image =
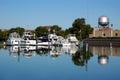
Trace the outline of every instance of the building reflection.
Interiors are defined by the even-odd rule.
[[[109,57],[105,55],[102,55],[98,56],[98,63],[103,65],[108,64],[109,58]]]
[[[47,46],[7,46],[7,48],[9,51],[10,56],[17,57],[18,57],[18,61],[20,61],[20,56],[23,56],[25,58],[30,58],[37,55],[44,56],[50,56],[52,58],[57,58],[62,55],[65,54],[70,55],[72,59],[71,60],[73,61],[74,65],[79,66],[85,66],[86,68],[86,72],[87,70],[87,68],[89,60],[94,56],[95,56],[99,57],[97,58],[98,64],[103,65],[107,65],[109,62],[109,58],[110,60],[109,56],[120,56],[120,47],[116,47],[108,46],[109,47],[103,46],[89,46],[89,44],[84,44],[83,46],[79,48],[76,46],[69,46],[63,47]]]
[[[98,55],[98,63],[102,65],[108,64],[109,62],[109,56],[120,56],[120,52],[119,54],[120,50],[120,47],[116,47],[108,46],[104,47],[106,46],[89,46],[90,52],[93,53],[94,57],[96,55]]]

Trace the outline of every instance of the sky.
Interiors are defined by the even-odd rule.
[[[120,0],[0,0],[0,29],[8,29],[18,27],[22,27],[26,29],[36,29],[36,27],[41,26],[46,26],[57,25],[64,29],[70,28],[75,19],[80,18],[85,18],[86,22],[86,24],[90,24],[93,28],[98,26],[98,18],[101,16],[105,16],[109,17],[110,21],[110,24],[113,24],[113,29],[120,29],[120,9]]]

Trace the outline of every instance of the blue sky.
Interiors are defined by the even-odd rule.
[[[120,29],[120,9],[120,0],[0,0],[0,28],[3,29],[8,29],[19,26],[22,27],[26,29],[34,29],[39,26],[59,25],[63,29],[65,29],[71,27],[75,19],[80,18],[85,18],[87,24],[91,24],[92,27],[97,27],[98,23],[98,17],[104,15],[109,17],[110,19],[110,23],[113,24],[114,27],[112,28],[116,29]]]

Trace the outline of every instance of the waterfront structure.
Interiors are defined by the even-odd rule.
[[[90,34],[89,37],[89,38],[98,37],[120,37],[120,30],[113,30],[113,29],[109,27],[104,27],[106,28],[94,28],[93,33],[94,34]]]
[[[100,16],[98,19],[98,28],[94,28],[93,30],[93,34],[91,34],[90,33],[89,38],[98,37],[120,37],[120,30],[114,30],[112,29],[113,25],[112,23],[110,27],[109,23],[110,24],[109,18],[106,16]]]

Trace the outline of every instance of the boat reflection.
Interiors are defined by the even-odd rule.
[[[15,56],[19,56],[21,53],[24,57],[28,58],[29,56],[29,58],[33,56],[34,55],[35,57],[36,54],[41,56],[42,55],[50,55],[52,57],[56,57],[61,55],[65,53],[66,54],[72,55],[71,56],[75,54],[78,49],[78,47],[74,46],[59,47],[51,46],[7,46],[7,48],[9,51],[10,55],[14,57]]]
[[[10,56],[17,57],[20,55],[20,53],[19,55],[20,51],[19,46],[7,46],[8,51],[9,49]]]
[[[110,60],[109,56],[120,56],[120,47],[115,47],[107,46],[109,47],[103,46],[89,46],[89,44],[84,44],[83,46],[79,48],[80,47],[74,46],[66,46],[62,47],[48,46],[7,46],[8,51],[9,49],[10,56],[17,57],[21,56],[20,55],[24,56],[24,58],[30,58],[30,57],[38,55],[43,56],[50,56],[52,58],[56,58],[62,55],[67,54],[71,56],[73,63],[77,66],[86,66],[86,70],[87,70],[87,66],[89,61],[93,56],[97,56],[97,60],[98,64],[103,65],[107,65],[109,62],[109,58]]]
[[[23,55],[25,58],[29,58],[33,56],[36,49],[36,46],[20,46],[20,49],[22,53],[23,51]]]

